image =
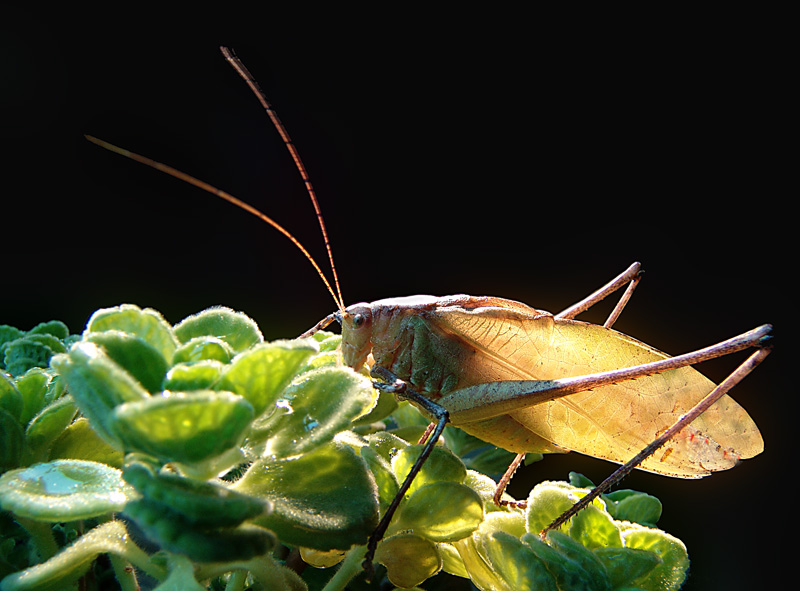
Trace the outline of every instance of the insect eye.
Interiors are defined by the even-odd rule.
[[[357,313],[353,315],[352,319],[352,323],[354,328],[359,328],[363,325],[365,321],[365,317],[363,314]]]

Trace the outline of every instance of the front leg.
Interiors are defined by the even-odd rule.
[[[417,392],[406,383],[388,370],[376,365],[371,371],[371,375],[384,381],[374,381],[374,387],[385,392],[390,392],[399,398],[409,400],[420,406],[435,419],[435,427],[428,438],[424,448],[412,467],[394,498],[381,519],[377,527],[369,538],[365,558],[362,565],[370,579],[373,571],[372,563],[377,545],[384,535],[398,507],[419,471],[430,454],[449,420],[449,415],[447,410]]]

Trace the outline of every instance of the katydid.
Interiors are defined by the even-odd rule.
[[[168,166],[89,137],[95,143],[188,182],[237,205],[276,228],[301,249],[329,290],[338,308],[303,335],[309,335],[337,321],[341,324],[343,361],[355,370],[368,366],[378,388],[410,401],[434,421],[421,442],[425,447],[369,541],[364,567],[369,569],[377,545],[410,484],[448,423],[518,455],[498,485],[495,500],[500,504],[506,484],[526,453],[573,451],[623,464],[621,468],[547,529],[553,528],[635,468],[680,478],[701,478],[763,452],[762,436],[747,412],[726,393],[768,355],[769,324],[694,353],[672,357],[611,328],[642,276],[638,262],[598,291],[556,315],[511,300],[485,296],[412,296],[346,306],[343,300],[323,219],[307,172],[285,129],[249,72],[227,48],[220,49],[257,96],[290,152],[313,203],[327,250],[334,281],[330,282],[308,251],[282,226],[258,210],[227,193]],[[751,347],[758,349],[718,387],[690,366]],[[575,316],[626,285],[625,293],[603,326],[577,321]]]

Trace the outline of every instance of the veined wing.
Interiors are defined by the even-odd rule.
[[[667,355],[635,339],[611,329],[578,321],[557,319],[519,303],[497,298],[475,298],[475,306],[445,306],[436,310],[434,325],[443,338],[458,339],[464,347],[475,351],[460,377],[459,387],[502,380],[548,380],[596,373],[664,359]],[[556,400],[518,409],[509,414],[515,421],[540,437],[567,449],[620,463],[627,461],[713,389],[714,384],[692,367],[686,367],[574,394]],[[641,465],[641,469],[684,478],[696,478],[734,466],[738,459],[755,456],[763,450],[763,441],[757,427],[744,409],[727,394]]]

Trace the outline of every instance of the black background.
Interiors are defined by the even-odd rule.
[[[735,469],[701,481],[680,481],[637,472],[623,484],[658,496],[665,505],[661,526],[687,543],[693,563],[687,589],[746,589],[785,567],[779,549],[794,506],[786,480],[795,413],[788,376],[790,340],[785,302],[796,249],[789,251],[787,191],[779,181],[789,159],[784,148],[782,43],[763,15],[627,15],[636,22],[628,25],[607,14],[602,25],[591,15],[544,15],[522,22],[516,14],[433,15],[283,15],[216,14],[170,18],[163,14],[13,13],[1,26],[0,110],[3,188],[0,209],[0,322],[26,328],[56,317],[78,332],[94,309],[126,302],[157,308],[171,323],[216,303],[244,311],[256,319],[268,339],[297,335],[335,308],[310,265],[285,239],[258,220],[214,197],[87,143],[84,132],[176,166],[259,207],[287,227],[327,266],[312,209],[287,152],[255,98],[217,51],[220,44],[232,45],[260,83],[301,152],[321,200],[347,304],[415,293],[500,295],[557,313],[640,259],[647,274],[616,328],[672,354],[690,351],[771,321],[776,327],[775,353],[733,393],[761,427],[767,451]],[[613,467],[572,453],[528,467],[512,485],[520,497],[536,482],[578,470],[599,482]],[[725,359],[702,368],[712,379],[721,380],[737,361]],[[602,323],[603,309],[581,318]]]

